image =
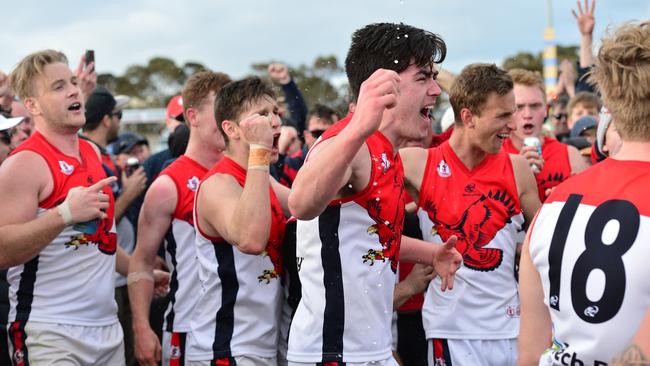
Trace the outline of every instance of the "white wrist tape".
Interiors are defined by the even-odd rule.
[[[269,146],[261,144],[250,144],[249,147],[249,149],[253,150],[254,149],[263,149],[269,151],[272,149]]]
[[[57,206],[58,213],[59,213],[63,220],[65,225],[67,226],[73,224],[72,214],[69,205],[68,201],[67,200]]]
[[[145,280],[150,282],[153,283],[155,282],[153,275],[149,272],[143,271],[139,272],[133,272],[128,274],[127,279],[127,285],[137,282],[141,280]]]

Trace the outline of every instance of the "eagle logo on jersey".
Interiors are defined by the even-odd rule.
[[[60,170],[63,174],[67,175],[71,175],[74,171],[74,166],[73,166],[62,160],[59,160],[59,164]]]
[[[455,222],[444,222],[434,204],[430,201],[426,201],[423,208],[434,225],[432,229],[432,235],[438,234],[445,241],[454,234],[458,239],[456,249],[462,254],[464,265],[470,269],[487,272],[494,270],[499,267],[503,259],[503,253],[501,249],[491,248],[485,248],[494,238],[497,232],[503,228],[507,223],[511,222],[510,217],[515,214],[515,204],[513,198],[504,191],[490,191],[487,195],[483,194],[473,202],[468,207]],[[497,204],[501,206],[506,210],[498,210]]]
[[[260,255],[269,257],[273,265],[273,269],[265,269],[262,274],[257,277],[259,283],[264,282],[268,285],[272,279],[278,278],[282,272],[282,260],[281,255],[282,243],[284,239],[284,226],[283,226],[279,235],[273,235],[273,229],[272,231],[265,251]],[[274,205],[271,205],[271,210],[273,218],[271,222],[284,222],[284,216],[281,210]]]
[[[382,208],[381,202],[378,198],[370,199],[367,203],[367,211],[369,215],[376,223],[368,227],[367,232],[370,236],[376,234],[382,247],[381,252],[370,248],[367,253],[362,256],[363,262],[373,266],[376,260],[380,260],[384,263],[388,258],[391,262],[391,269],[396,274],[397,268],[399,247],[401,242],[402,229],[404,217],[403,186],[402,185],[398,199],[401,201],[396,204],[394,217],[388,218],[384,217],[385,213]]]
[[[98,249],[103,253],[109,255],[115,254],[117,245],[117,237],[115,232],[110,232],[109,227],[110,223],[108,219],[102,219],[104,220],[99,220],[97,230],[92,234],[84,233],[72,236],[69,241],[64,244],[66,248],[73,247],[75,251],[82,245],[88,245],[92,243],[97,244]]]
[[[88,245],[89,241],[86,239],[85,235],[81,234],[83,235],[75,235],[71,237],[69,241],[64,244],[66,248],[72,247],[75,251],[76,250],[78,249],[80,245]]]

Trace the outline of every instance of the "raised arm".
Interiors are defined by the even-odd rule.
[[[203,182],[202,187],[197,198],[200,224],[207,224],[208,234],[222,237],[241,251],[248,254],[259,254],[264,251],[270,234],[271,218],[269,183],[270,178],[268,166],[249,166],[243,189],[232,176],[223,174],[215,174]],[[242,120],[240,126],[248,143],[252,145],[272,146],[273,134],[268,118],[255,114]],[[256,153],[252,148],[250,154]]]
[[[572,13],[576,20],[577,25],[581,35],[580,52],[579,59],[580,67],[584,68],[592,66],[594,63],[593,50],[592,52],[593,44],[593,32],[595,25],[595,19],[594,14],[596,1],[592,0],[590,7],[589,0],[584,0],[584,7],[579,0],[576,2],[577,6],[577,11],[573,8]]]
[[[91,187],[77,188],[70,191],[63,203],[37,218],[38,203],[52,191],[52,181],[49,170],[44,160],[33,152],[26,151],[17,154],[4,161],[0,168],[0,202],[4,203],[0,214],[0,268],[7,268],[25,263],[37,255],[67,226],[75,223],[105,218],[106,214],[102,210],[108,208],[109,197],[100,191],[116,179],[114,177],[103,179]]]
[[[292,78],[286,65],[282,64],[270,64],[268,68],[269,75],[274,82],[280,84],[286,100],[288,110],[295,125],[295,127],[300,135],[305,130],[306,126],[307,106],[303,96],[294,80]]]
[[[384,110],[395,107],[398,90],[399,77],[395,71],[380,69],[372,74],[361,86],[356,111],[350,122],[338,135],[318,144],[312,150],[308,159],[298,173],[289,196],[289,207],[292,213],[296,218],[306,220],[318,216],[335,197],[351,178],[356,178],[356,169],[362,169],[364,158],[359,154],[362,147],[366,152],[365,142],[380,126]]]
[[[135,356],[141,365],[156,365],[161,359],[161,344],[149,323],[149,312],[154,292],[154,284],[151,280],[154,276],[154,266],[158,250],[171,223],[178,198],[176,188],[170,177],[164,175],[157,178],[146,193],[141,211],[139,216],[137,244],[130,260],[128,282],[129,298],[133,320],[133,329],[135,336]]]

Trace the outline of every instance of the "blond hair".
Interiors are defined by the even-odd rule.
[[[650,21],[639,23],[627,23],[620,27],[613,33],[605,36],[597,57],[596,64],[591,73],[590,78],[600,91],[604,102],[616,122],[618,131],[623,139],[646,141],[650,141]]]
[[[512,79],[514,84],[517,84],[529,87],[537,87],[541,91],[544,101],[546,100],[546,96],[543,79],[539,72],[527,70],[519,68],[509,70],[508,72]]]
[[[22,59],[18,64],[10,76],[10,84],[15,93],[22,99],[35,96],[36,90],[34,81],[37,76],[44,77],[44,69],[47,64],[60,63],[68,64],[68,59],[62,52],[51,50],[43,50],[31,54]]]

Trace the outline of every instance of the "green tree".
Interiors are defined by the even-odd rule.
[[[173,60],[163,57],[154,57],[145,65],[135,65],[129,66],[123,75],[117,76],[109,73],[98,75],[98,84],[106,87],[116,94],[123,94],[132,97],[131,107],[164,107],[170,97],[179,93],[188,78],[193,74],[206,68],[202,64],[195,62],[188,62],[181,66],[177,65]]]
[[[513,56],[510,56],[505,59],[503,63],[503,68],[509,70],[515,68],[521,68],[533,71],[543,72],[543,50],[535,54],[528,52],[520,52]],[[565,46],[557,45],[557,53],[558,65],[562,60],[567,59],[574,63],[575,63],[578,58],[579,46]]]

